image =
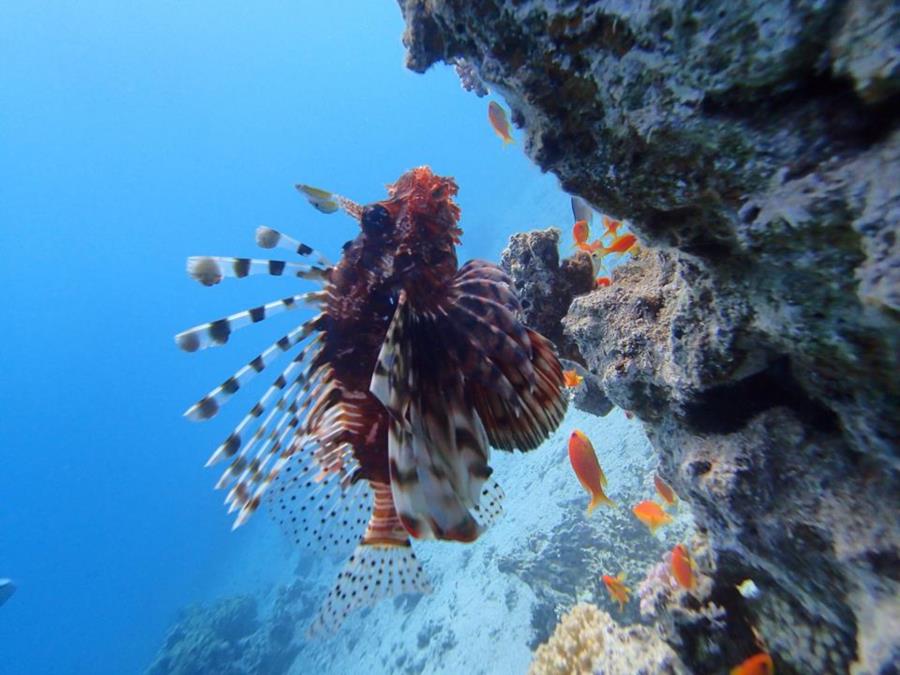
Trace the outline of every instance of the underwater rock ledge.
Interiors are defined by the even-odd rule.
[[[712,596],[724,608],[728,634],[749,642],[755,630],[774,657],[778,672],[889,672],[900,659],[900,362],[900,99],[900,5],[883,1],[714,2],[572,3],[527,1],[401,0],[409,67],[421,73],[436,62],[465,63],[479,81],[505,98],[526,135],[525,150],[542,169],[556,173],[566,191],[582,196],[599,210],[631,221],[646,253],[619,270],[613,286],[577,297],[564,320],[563,352],[572,341],[613,402],[640,416],[660,457],[663,476],[691,506],[716,559]],[[690,669],[708,673],[734,664],[711,646],[712,633],[670,642]],[[763,592],[753,603],[734,593],[734,584],[751,576]]]

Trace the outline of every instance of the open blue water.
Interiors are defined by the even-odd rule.
[[[262,326],[223,349],[187,355],[176,349],[171,336],[186,327],[296,291],[289,281],[252,278],[205,289],[186,278],[183,259],[192,254],[257,255],[252,233],[259,223],[282,228],[335,257],[358,226],[347,217],[318,215],[291,187],[299,180],[340,192],[363,203],[380,199],[386,184],[420,163],[458,179],[464,234],[461,256],[496,259],[511,232],[569,222],[568,203],[551,177],[541,175],[516,145],[505,149],[487,124],[487,102],[463,91],[452,68],[437,67],[423,77],[404,70],[401,15],[393,2],[81,2],[0,2],[0,285],[4,292],[0,331],[3,469],[0,473],[0,575],[15,578],[19,591],[0,610],[0,673],[135,673],[147,668],[179,607],[242,587],[241,568],[255,581],[284,550],[259,550],[267,522],[259,517],[234,534],[213,484],[218,474],[202,465],[252,395],[221,421],[197,426],[179,417],[187,406],[293,324],[294,317]]]

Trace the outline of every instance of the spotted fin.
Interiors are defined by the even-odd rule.
[[[485,530],[492,526],[503,513],[503,502],[505,494],[500,485],[495,481],[487,481],[482,488],[479,504],[473,508],[473,514],[481,529]]]
[[[323,637],[335,633],[349,613],[360,608],[374,605],[381,599],[403,593],[426,593],[430,591],[430,585],[411,547],[408,535],[399,520],[395,511],[390,487],[382,483],[371,482],[374,505],[367,529],[356,549],[339,575],[332,589],[309,627],[309,637]]]
[[[294,454],[292,458],[279,472],[267,494],[270,514],[285,533],[294,543],[308,548],[348,555],[358,543],[371,518],[372,506],[372,493],[366,480],[353,482],[348,479],[349,472],[345,470],[325,471],[315,461],[312,448]],[[351,462],[347,454],[342,454],[341,460]]]

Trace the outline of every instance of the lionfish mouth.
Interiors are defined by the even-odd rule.
[[[477,259],[458,266],[455,249],[460,237],[455,183],[419,166],[389,186],[387,199],[364,207],[336,194],[301,184],[298,188],[318,211],[328,214],[342,210],[360,222],[360,234],[346,245],[336,265],[306,244],[268,227],[258,228],[255,241],[265,249],[287,249],[304,261],[194,256],[188,260],[188,274],[205,286],[254,275],[293,276],[319,284],[319,288],[276,300],[184,331],[174,338],[181,349],[192,352],[226,344],[236,330],[306,305],[319,312],[274,342],[186,411],[189,420],[209,420],[249,381],[284,355],[293,358],[210,457],[207,466],[228,462],[215,488],[228,490],[225,502],[238,528],[266,499],[270,513],[298,544],[325,550],[344,549],[353,552],[311,626],[310,633],[334,632],[349,612],[395,593],[428,591],[428,582],[411,548],[410,538],[473,542],[501,514],[503,491],[491,477],[490,448],[529,450],[539,446],[560,423],[567,407],[562,369],[550,341],[523,324],[520,304],[506,274],[493,264]]]

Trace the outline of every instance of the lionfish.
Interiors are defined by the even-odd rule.
[[[321,283],[321,290],[295,295],[194,327],[175,336],[180,349],[191,352],[227,343],[233,331],[302,305],[313,305],[320,313],[287,333],[187,410],[190,420],[208,420],[244,385],[282,355],[294,352],[292,360],[211,456],[206,466],[228,462],[216,488],[230,488],[226,500],[238,528],[266,499],[269,510],[299,545],[353,551],[309,629],[311,634],[336,630],[349,612],[400,592],[426,592],[430,585],[411,547],[410,538],[473,542],[499,515],[504,492],[490,477],[489,448],[533,450],[557,428],[567,408],[562,369],[550,341],[522,324],[521,306],[507,275],[492,263],[474,259],[459,267],[455,250],[461,235],[455,181],[421,167],[405,172],[388,190],[388,199],[364,206],[318,189],[297,186],[324,214],[341,209],[360,222],[359,235],[344,245],[341,261],[333,265],[311,247],[269,227],[258,227],[256,239],[261,248],[285,248],[310,262],[213,257],[189,258],[188,273],[207,287],[227,277],[288,274]]]

